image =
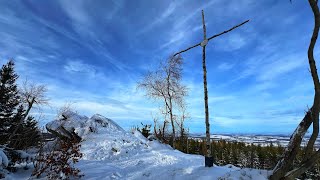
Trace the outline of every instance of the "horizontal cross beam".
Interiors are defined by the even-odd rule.
[[[227,33],[247,23],[248,22],[250,21],[248,20],[245,21],[227,30],[212,36],[207,39],[208,41],[212,39]],[[174,54],[173,56],[175,56],[182,53],[187,51],[191,49],[201,45],[201,43],[197,43],[199,44],[196,44],[186,49],[181,51]]]

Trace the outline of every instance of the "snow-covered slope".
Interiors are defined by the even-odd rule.
[[[129,133],[123,133],[111,132],[107,131],[102,131],[98,134],[92,134],[87,140],[82,143],[82,151],[85,155],[83,159],[77,165],[85,175],[85,179],[146,179],[169,180],[173,179],[190,180],[198,179],[207,180],[215,179],[236,180],[240,179],[245,180],[265,180],[267,176],[267,171],[262,170],[242,169],[230,165],[221,167],[217,166],[210,168],[204,168],[204,157],[199,155],[189,155],[173,149],[169,146],[161,144],[156,141],[147,141],[139,132]]]
[[[213,180],[217,179],[234,180],[238,179],[247,180],[266,180],[268,172],[264,170],[246,169],[237,168],[232,165],[224,166],[215,166],[211,168],[204,167],[204,157],[199,155],[189,155],[173,149],[170,146],[162,144],[157,141],[149,141],[141,135],[139,131],[131,132],[126,132],[113,121],[100,115],[95,115],[90,118],[71,112],[64,113],[64,120],[56,120],[48,124],[47,127],[57,130],[61,125],[68,130],[73,130],[81,136],[83,140],[81,143],[81,152],[85,155],[76,165],[81,171],[85,175],[83,179],[89,180],[120,179],[151,179],[164,180],[179,179],[183,180],[194,179]],[[16,174],[14,179],[19,179]]]
[[[85,123],[85,125],[74,129],[80,133],[84,139],[81,147],[81,151],[84,155],[82,159],[76,166],[85,174],[85,179],[158,179],[163,179],[167,180],[174,179],[224,179],[248,179],[262,180],[266,179],[268,172],[263,170],[241,169],[231,165],[221,167],[217,166],[210,168],[204,168],[204,157],[199,155],[188,155],[172,149],[170,146],[162,144],[157,141],[148,141],[139,131],[131,132],[126,132],[113,121],[97,114],[88,120],[95,123],[98,119],[102,122],[107,122],[108,126],[103,126],[95,124],[96,132],[92,133],[81,133],[89,126],[93,125],[89,123]],[[79,120],[84,118],[75,118]]]

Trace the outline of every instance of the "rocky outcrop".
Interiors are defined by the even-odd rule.
[[[71,111],[67,111],[62,113],[61,118],[57,119],[46,124],[46,129],[51,133],[56,136],[60,138],[75,139],[78,141],[81,141],[82,137],[90,133],[94,133],[98,132],[100,128],[106,128],[110,130],[113,130],[125,132],[122,128],[113,121],[103,116],[98,114],[94,115],[90,118],[83,116]]]

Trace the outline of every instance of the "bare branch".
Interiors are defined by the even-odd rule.
[[[23,101],[27,106],[27,109],[32,108],[33,108],[33,105],[37,105],[38,107],[41,105],[47,105],[49,104],[49,100],[46,96],[47,88],[45,85],[38,85],[34,83],[30,82],[26,79],[23,83],[22,88],[20,91],[21,96]]]

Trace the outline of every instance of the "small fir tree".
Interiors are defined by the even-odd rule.
[[[9,134],[9,130],[13,129],[11,127],[15,118],[16,111],[19,104],[19,98],[18,89],[16,83],[18,76],[15,72],[14,69],[14,63],[11,59],[7,64],[3,65],[0,71],[0,144],[6,144],[8,139]]]

